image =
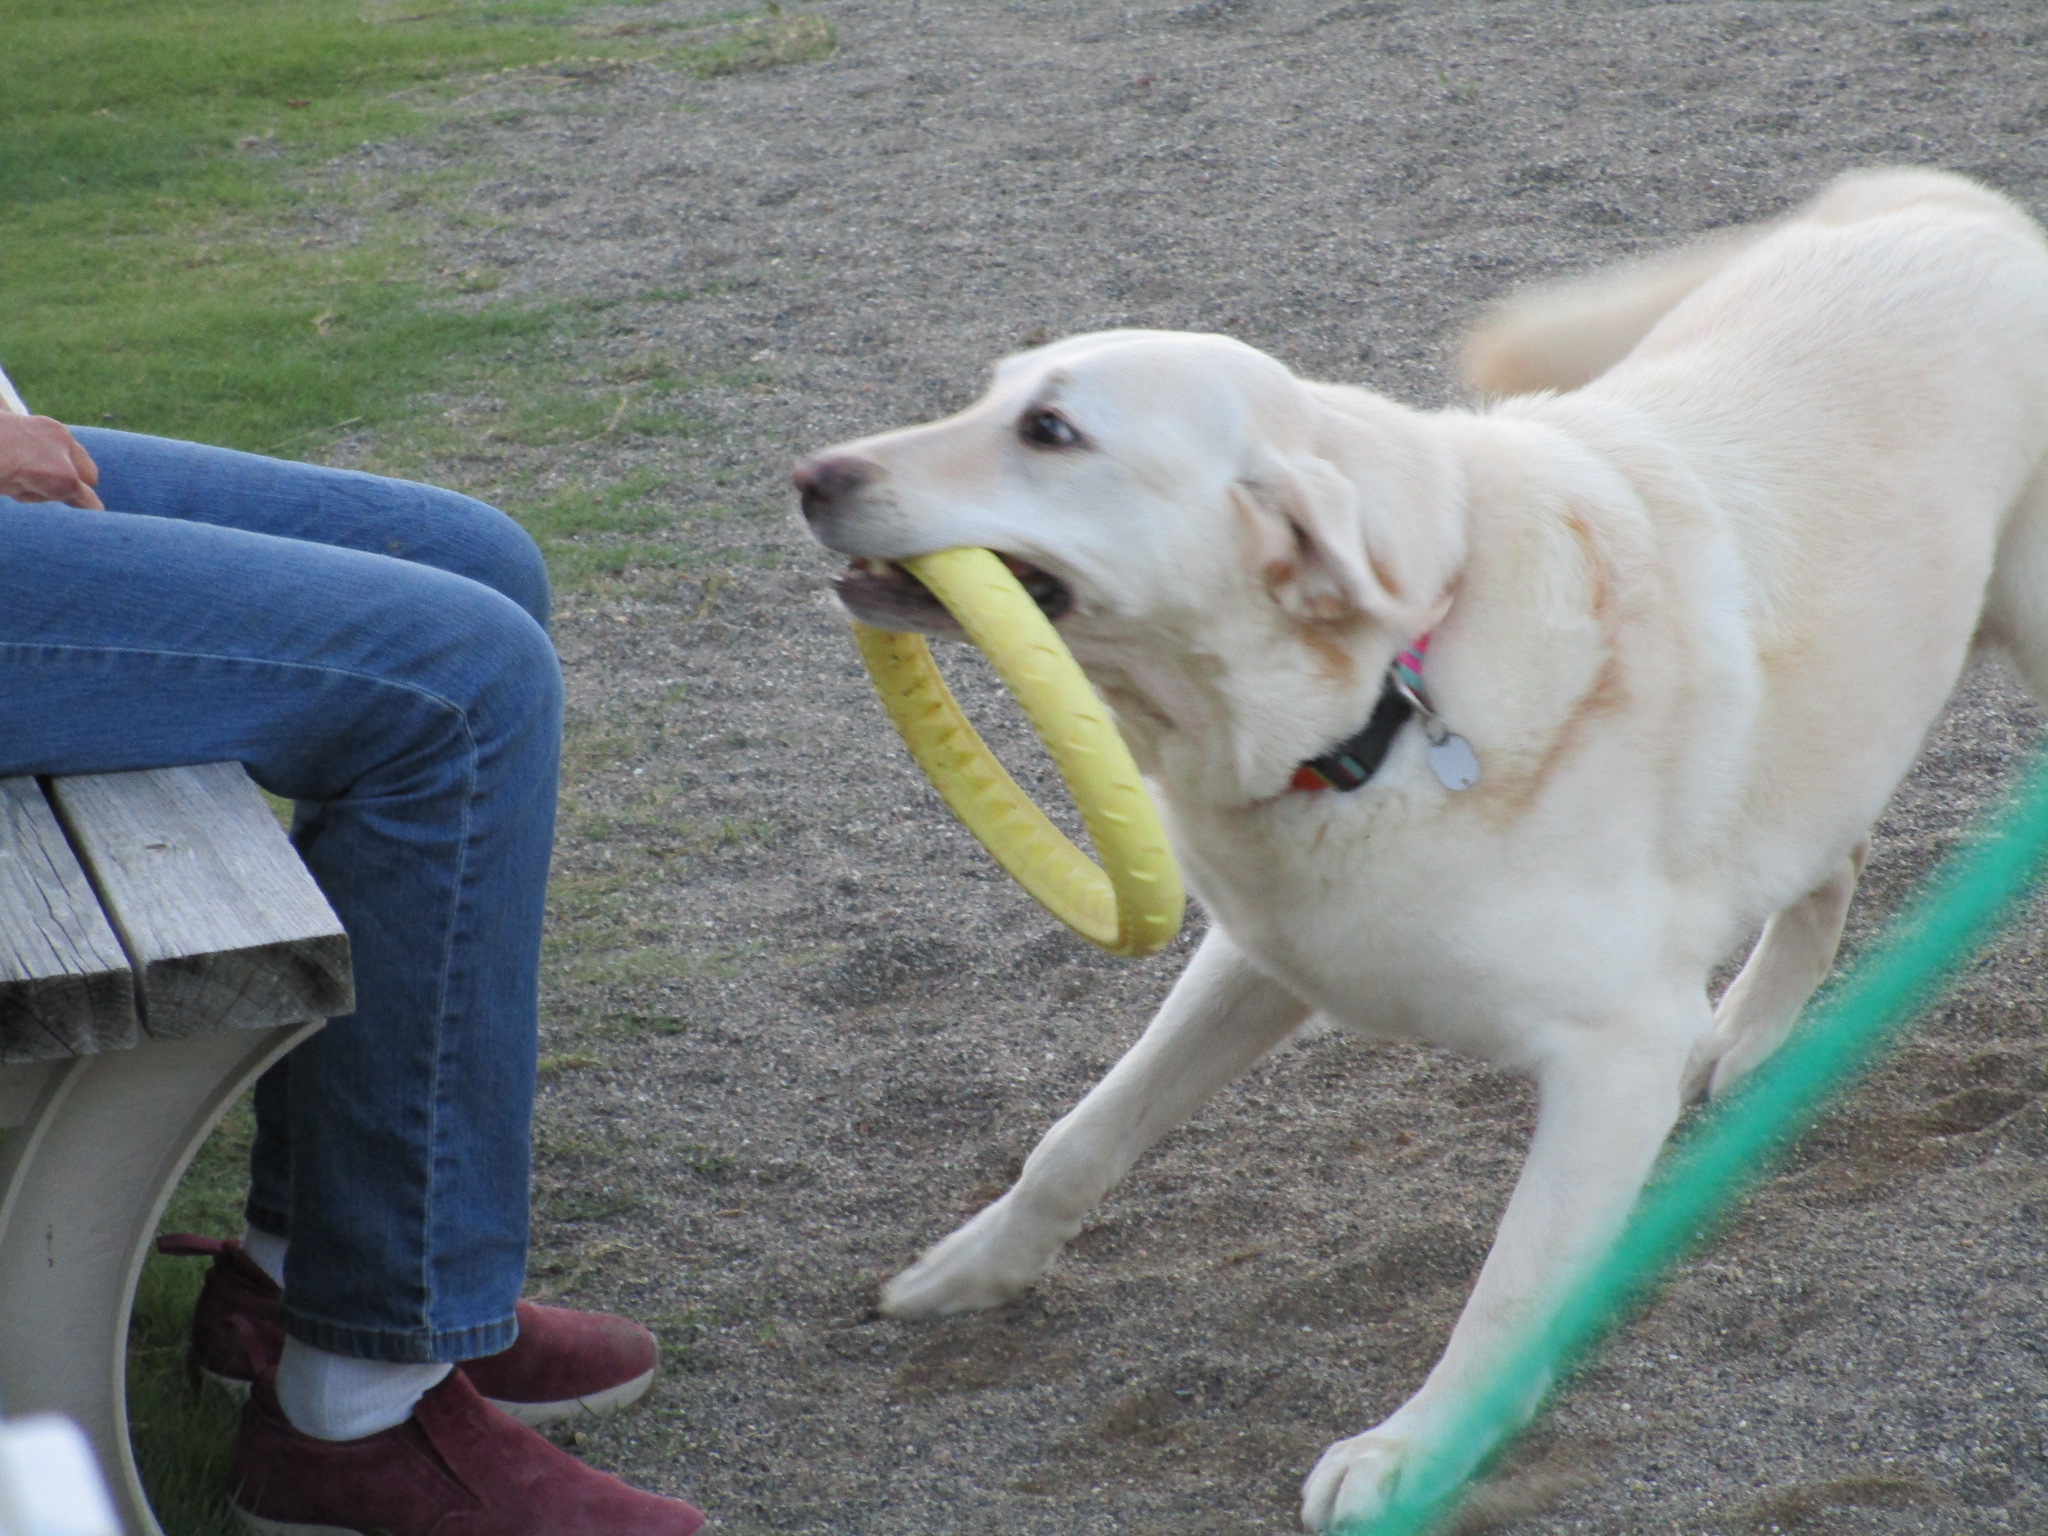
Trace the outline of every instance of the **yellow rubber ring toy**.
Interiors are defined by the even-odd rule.
[[[953,614],[1019,703],[1069,788],[1103,865],[1098,866],[1051,822],[998,762],[960,709],[921,636],[854,624],[856,644],[886,711],[921,769],[959,819],[1008,873],[1053,915],[1083,937],[1115,955],[1143,956],[1164,947],[1180,929],[1185,903],[1182,881],[1154,805],[1108,712],[1050,622],[1002,562],[986,549],[958,548],[900,561]]]

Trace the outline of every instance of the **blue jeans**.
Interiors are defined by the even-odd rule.
[[[238,759],[263,788],[297,803],[293,840],[351,937],[358,1010],[317,1033],[260,1083],[248,1219],[290,1239],[284,1325],[305,1343],[353,1357],[414,1362],[472,1359],[510,1345],[526,1259],[540,929],[552,841],[561,725],[560,667],[547,635],[548,587],[539,552],[510,519],[480,502],[430,487],[116,432],[79,428],[77,436],[99,464],[105,513],[0,500],[0,774],[69,774]]]

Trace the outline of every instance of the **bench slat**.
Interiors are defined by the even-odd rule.
[[[130,1047],[140,1038],[133,977],[128,960],[35,778],[0,778],[0,1066]]]
[[[173,1038],[343,1015],[354,1007],[348,944],[344,931],[254,785],[237,763],[76,777],[52,781],[50,794],[140,976],[142,1025],[155,1038]]]

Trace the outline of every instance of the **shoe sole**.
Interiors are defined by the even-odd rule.
[[[601,1417],[615,1413],[638,1402],[651,1389],[657,1373],[657,1368],[650,1368],[647,1372],[602,1392],[582,1397],[542,1403],[519,1403],[487,1398],[491,1405],[529,1427],[538,1428],[582,1415]]]
[[[583,1415],[602,1417],[618,1412],[638,1402],[651,1388],[657,1374],[657,1368],[650,1368],[647,1372],[602,1392],[583,1397],[537,1403],[522,1403],[487,1398],[493,1407],[529,1427],[538,1428]],[[246,1402],[250,1389],[249,1382],[205,1371],[204,1375],[238,1403]],[[304,1527],[305,1536],[325,1536],[326,1528]]]
[[[252,1386],[249,1381],[222,1375],[202,1367],[202,1376],[228,1395],[237,1405],[246,1403]]]

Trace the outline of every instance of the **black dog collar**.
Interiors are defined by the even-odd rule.
[[[1345,793],[1367,784],[1383,763],[1399,730],[1414,715],[1414,706],[1390,673],[1368,722],[1362,729],[1321,756],[1299,763],[1289,786],[1296,791],[1334,789]]]
[[[1331,788],[1345,793],[1366,784],[1383,763],[1398,732],[1410,717],[1420,718],[1428,743],[1427,759],[1434,775],[1445,788],[1455,792],[1471,788],[1481,777],[1479,761],[1468,740],[1450,730],[1432,705],[1421,675],[1433,634],[1425,632],[1396,656],[1370,719],[1362,730],[1324,754],[1298,765],[1290,782],[1290,789],[1313,791]]]

